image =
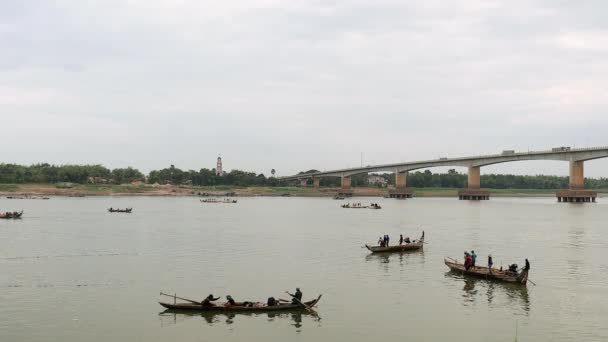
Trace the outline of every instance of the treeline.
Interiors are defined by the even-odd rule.
[[[234,170],[221,176],[216,174],[216,170],[203,168],[199,170],[182,170],[172,165],[167,168],[151,171],[147,177],[137,169],[129,167],[123,168],[109,169],[101,165],[52,165],[44,163],[25,166],[14,164],[0,164],[0,184],[46,183],[57,183],[66,182],[83,184],[88,182],[122,184],[140,181],[152,184],[172,184],[176,185],[187,184],[199,186],[231,185],[238,186],[277,186],[286,184],[273,177],[267,177],[263,174]],[[481,184],[482,188],[503,189],[558,189],[569,188],[569,178],[565,176],[550,176],[540,175],[534,176],[489,174],[481,176]],[[419,188],[463,188],[467,186],[467,175],[451,168],[446,174],[433,173],[429,170],[410,172],[407,176],[407,186]],[[608,178],[585,178],[585,189],[608,189]],[[351,176],[351,185],[355,187],[362,186],[368,186],[368,179],[366,174]],[[340,177],[323,177],[320,182],[321,186],[330,187],[340,187]],[[395,176],[387,173],[379,175],[386,179],[389,185],[394,185]],[[301,173],[307,173],[319,172],[315,170],[309,170]],[[312,179],[307,182],[312,186]],[[300,184],[297,182],[289,184]]]
[[[488,174],[486,175],[481,175],[481,187],[495,189],[563,189],[569,187],[569,177],[565,176],[552,176],[538,175],[534,176],[524,175],[516,175]],[[426,170],[424,172],[418,171],[408,173],[407,178],[407,187],[430,188],[465,188],[467,185],[467,174],[457,172],[453,169],[449,169],[448,173],[439,174]],[[608,188],[608,178],[585,178],[585,188],[590,189],[604,189]],[[381,176],[387,179],[389,183],[394,185],[394,174],[382,174]]]
[[[88,183],[101,183],[122,184],[140,181],[152,184],[173,184],[177,185],[188,184],[204,186],[209,185],[263,186],[275,186],[280,184],[275,177],[268,178],[263,174],[234,170],[221,176],[217,175],[215,169],[182,170],[172,165],[168,168],[151,171],[148,177],[138,170],[130,167],[124,168],[109,169],[101,165],[65,165],[57,166],[44,163],[25,166],[14,164],[0,164],[0,184],[48,183],[57,183],[66,182],[83,184]]]
[[[117,183],[128,183],[137,180],[143,180],[144,176],[141,172],[133,168],[118,168],[111,170],[101,165],[63,165],[59,166],[42,163],[29,166],[25,166],[13,164],[0,164],[0,183],[16,184],[31,183],[58,183],[62,182],[81,183],[86,183],[91,178],[110,180]]]

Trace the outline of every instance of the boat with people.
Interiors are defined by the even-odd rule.
[[[356,203],[350,204],[352,203],[349,203],[341,205],[342,208],[357,209],[381,209],[381,206],[376,203],[373,203],[368,206],[363,205],[360,203]]]
[[[221,203],[236,204],[238,200],[234,199],[235,200],[229,199],[225,199],[221,200],[214,198],[208,198],[204,199],[200,199],[200,202],[205,203]]]
[[[8,212],[0,213],[0,219],[19,219],[21,218],[23,214],[23,210],[19,212],[16,211],[12,212]]]
[[[126,209],[114,208],[110,207],[108,210],[109,212],[114,213],[130,213],[132,212],[132,208],[124,208]]]
[[[526,285],[528,280],[529,264],[526,258],[526,265],[523,269],[518,270],[517,265],[512,263],[507,270],[505,270],[480,266],[465,266],[465,264],[458,263],[458,261],[449,257],[445,257],[444,262],[450,269],[450,271],[468,276],[489,280],[495,280],[510,283]]]
[[[386,239],[387,235],[385,235],[385,239],[379,239],[379,246],[371,246],[367,244],[364,246],[373,253],[401,252],[410,251],[414,251],[423,249],[424,244],[425,234],[423,230],[421,237],[417,240],[411,240],[411,241],[407,238],[399,243],[401,244],[390,246],[388,243],[388,239]]]
[[[322,296],[321,294],[315,299],[309,301],[301,302],[298,300],[291,301],[285,300],[277,300],[272,297],[266,302],[229,302],[233,299],[227,295],[228,301],[222,304],[215,304],[209,301],[209,297],[200,302],[184,298],[178,297],[176,295],[166,294],[161,292],[162,295],[174,298],[174,303],[160,302],[158,303],[166,309],[173,310],[193,311],[202,312],[267,312],[296,311],[305,310],[314,313],[313,307],[318,304]],[[188,303],[177,303],[177,298]],[[220,298],[211,298],[212,301]]]
[[[339,195],[336,195],[332,198],[335,200],[343,200],[347,197]]]

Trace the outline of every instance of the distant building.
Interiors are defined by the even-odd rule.
[[[222,162],[221,158],[219,155],[217,159],[216,174],[217,176],[221,176],[223,175]]]
[[[371,185],[377,185],[386,186],[388,183],[387,179],[384,178],[384,177],[377,175],[369,175],[368,178],[368,184]]]

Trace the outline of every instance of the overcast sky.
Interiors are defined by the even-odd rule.
[[[322,170],[354,166],[370,164],[495,153],[505,149],[542,150],[557,146],[608,146],[608,1],[491,1],[406,1],[402,0],[336,1],[254,0],[250,1],[158,0],[48,1],[0,0],[0,76],[1,162],[100,163],[112,168],[133,166],[145,171],[174,164],[183,169],[213,168],[218,154],[223,156],[225,168],[267,173],[274,167],[281,176],[313,168]],[[536,161],[501,164],[483,168],[481,173],[567,174],[568,163]],[[608,159],[586,163],[586,176],[608,176]]]

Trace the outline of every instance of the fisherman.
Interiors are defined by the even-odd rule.
[[[295,294],[292,294],[288,293],[292,298],[292,304],[301,304],[302,296],[302,291],[301,293],[299,286],[296,290]]]
[[[525,265],[523,270],[525,271],[529,271],[530,269],[530,264],[527,258],[525,260]]]
[[[201,305],[207,307],[211,306],[215,306],[214,302],[213,304],[212,302],[217,300],[221,298],[220,297],[214,298],[215,297],[211,294],[201,302]]]
[[[381,237],[379,237],[378,244],[380,246],[384,245],[383,244],[383,238]]]
[[[237,305],[236,304],[235,300],[230,296],[232,295],[229,295],[226,297],[227,301],[227,305],[233,306]]]
[[[488,270],[489,274],[493,274],[492,273],[493,260],[491,255],[488,255]]]
[[[411,243],[411,241],[409,237],[406,237],[404,240],[405,243],[407,244]]]
[[[402,245],[403,241],[404,241],[403,236],[404,235],[400,234],[399,245]]]
[[[473,249],[471,252],[472,263],[471,265],[474,269],[476,265],[476,259],[477,255],[475,253]]]
[[[470,269],[472,263],[472,259],[469,253],[465,251],[464,254],[465,254],[464,258],[465,258],[464,264],[465,268],[465,270],[469,270],[469,267]]]
[[[386,236],[386,245],[388,248],[389,244],[390,238],[388,234]]]

